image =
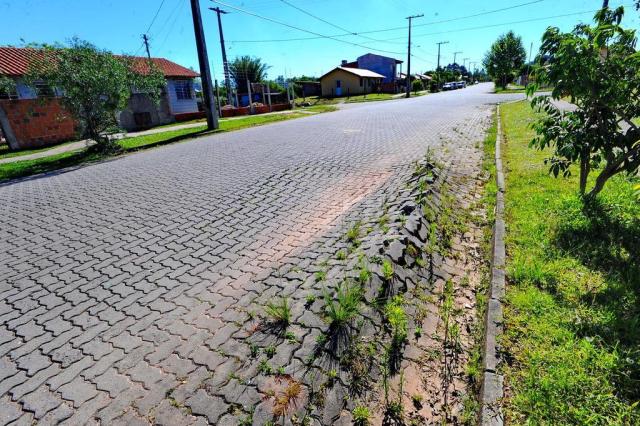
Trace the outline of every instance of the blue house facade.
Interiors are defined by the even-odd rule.
[[[397,66],[403,62],[394,58],[368,53],[357,58],[357,63],[359,68],[366,69],[375,72],[384,76],[383,83],[394,83],[397,75]]]

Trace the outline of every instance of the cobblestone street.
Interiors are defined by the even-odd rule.
[[[260,376],[249,342],[267,303],[284,294],[292,297],[292,344],[279,346],[269,363],[296,377],[325,325],[305,303],[307,294],[321,295],[322,288],[312,278],[320,263],[327,261],[344,243],[342,237],[353,221],[379,216],[382,203],[403,188],[412,171],[413,163],[446,139],[446,155],[454,165],[465,148],[481,143],[495,103],[523,97],[519,95],[493,95],[491,84],[480,84],[466,89],[401,100],[347,106],[341,111],[201,138],[71,170],[0,185],[0,424],[141,424],[183,425],[194,424],[236,425],[253,412],[253,424],[263,424],[268,417],[265,397],[269,383]],[[327,412],[315,424],[332,424],[339,418],[340,410]],[[273,342],[259,342],[264,349]]]

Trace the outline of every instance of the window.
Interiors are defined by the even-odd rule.
[[[341,80],[336,80],[336,88],[341,88]]]
[[[53,89],[47,84],[43,82],[36,82],[35,85],[36,94],[38,98],[51,98],[55,97],[55,93]]]
[[[175,88],[176,96],[178,100],[193,99],[192,81],[188,80],[176,80],[174,83]]]
[[[361,76],[359,79],[359,84],[361,88],[363,85],[363,79]]]

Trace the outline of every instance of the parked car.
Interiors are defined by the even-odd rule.
[[[443,91],[456,90],[457,88],[456,84],[453,82],[448,82],[444,84],[442,89]]]
[[[461,89],[466,87],[466,82],[462,81],[459,81],[455,83],[458,89]]]

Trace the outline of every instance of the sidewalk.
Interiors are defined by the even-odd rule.
[[[44,150],[36,153],[0,159],[0,165],[10,163],[41,158],[59,154],[81,150],[96,143],[91,140],[81,140],[59,146],[55,146],[50,149]],[[184,124],[178,124],[171,126],[164,126],[136,132],[118,133],[113,135],[113,138],[118,139],[142,136],[172,131],[200,127],[207,124],[205,120],[199,122]],[[312,115],[318,112],[306,111],[298,107],[297,109],[260,114],[260,116],[283,114],[289,114],[295,112],[300,112]],[[241,119],[250,117],[250,115],[239,116],[220,119],[220,121],[225,121]]]

